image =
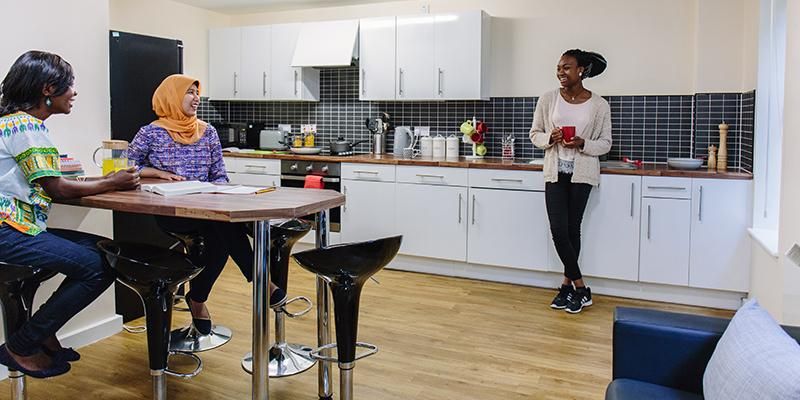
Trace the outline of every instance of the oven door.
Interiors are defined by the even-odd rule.
[[[281,177],[281,187],[288,187],[303,188],[305,181],[305,175],[291,175],[283,174]],[[341,226],[341,207],[331,208],[329,213],[330,229],[331,232],[340,232]],[[324,176],[322,180],[324,188],[341,192],[341,183],[340,178],[334,177]],[[300,218],[315,224],[315,217],[313,214]]]

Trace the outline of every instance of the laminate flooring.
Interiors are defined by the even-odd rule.
[[[375,275],[381,283],[367,282],[361,300],[358,340],[377,344],[381,350],[375,355],[357,362],[354,372],[355,398],[361,400],[436,400],[455,399],[506,400],[539,399],[602,399],[611,375],[612,317],[615,306],[633,306],[729,317],[730,311],[634,300],[595,295],[593,306],[576,315],[549,309],[555,290],[387,270]],[[148,368],[145,334],[120,333],[80,349],[82,358],[67,375],[46,380],[29,379],[29,399],[151,399],[151,381]],[[240,368],[240,358],[250,349],[251,315],[251,287],[244,281],[235,265],[229,263],[211,295],[208,305],[215,322],[230,327],[234,333],[232,341],[220,348],[200,354],[205,364],[201,375],[191,379],[168,378],[169,399],[250,399],[250,376]],[[317,367],[303,374],[270,381],[270,398],[274,400],[317,400]],[[315,313],[296,319],[287,319],[286,333],[289,342],[316,346]],[[305,295],[314,300],[315,277],[293,264],[290,269],[289,296]],[[189,313],[175,312],[173,328],[190,322]],[[9,399],[8,381],[0,383],[0,399]],[[338,393],[338,369],[334,366],[334,390]]]

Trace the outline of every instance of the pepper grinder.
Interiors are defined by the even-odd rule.
[[[724,121],[720,124],[718,126],[720,134],[720,141],[718,153],[717,158],[717,172],[725,172],[727,169],[727,148],[726,144],[728,131],[728,126]]]
[[[717,159],[716,155],[717,151],[717,147],[714,145],[710,145],[708,148],[708,165],[707,167],[709,172],[712,172],[716,170],[717,163]]]

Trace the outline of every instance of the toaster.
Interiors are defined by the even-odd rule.
[[[284,144],[284,135],[282,131],[276,130],[261,130],[260,133],[259,144],[259,148],[263,150],[287,150],[288,146]]]

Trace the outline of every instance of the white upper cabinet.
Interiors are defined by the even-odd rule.
[[[207,95],[214,99],[222,100],[239,98],[241,85],[240,74],[240,57],[242,46],[241,39],[241,28],[222,28],[209,30],[209,79]]]
[[[435,37],[436,99],[489,99],[488,87],[489,44],[490,19],[486,13],[479,11],[435,15]]]
[[[689,277],[689,286],[703,288],[748,292],[750,288],[750,277],[751,247],[747,229],[750,225],[752,214],[752,180],[694,179],[692,188],[691,251]]]
[[[209,87],[208,96],[215,100],[268,100],[319,101],[319,71],[312,68],[295,68],[290,66],[301,24],[282,24],[280,25],[215,29],[209,30]]]
[[[312,68],[291,67],[291,63],[302,24],[288,24],[272,25],[272,55],[271,59],[272,79],[272,100],[302,100],[319,101],[319,71]]]
[[[431,15],[397,16],[396,51],[397,61],[395,98],[399,100],[473,100],[489,98],[490,18],[485,12],[478,11],[463,12]],[[369,58],[368,54],[361,59]]]
[[[271,26],[249,26],[241,28],[241,47],[244,51],[241,52],[241,72],[239,80],[242,84],[237,88],[239,92],[237,97],[242,99],[257,100],[264,100],[269,99],[269,80],[271,45]]]
[[[396,48],[395,44],[396,38],[396,17],[383,17],[381,18],[370,18],[360,20],[359,48],[360,54],[359,67],[360,65],[359,77],[360,89],[359,96],[360,100],[380,100],[395,99],[395,76]]]
[[[435,17],[430,15],[421,15],[417,16],[397,16],[397,37],[396,48],[397,60],[396,83],[396,100],[430,100],[435,99],[436,80],[435,75],[435,52],[434,35],[435,29],[434,25]]]

